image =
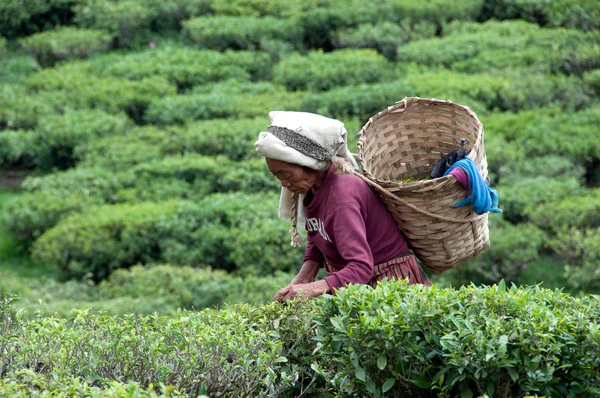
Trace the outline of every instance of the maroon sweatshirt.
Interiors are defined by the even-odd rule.
[[[344,286],[349,283],[367,284],[373,277],[374,265],[390,260],[408,249],[404,236],[398,229],[390,214],[386,209],[382,200],[367,184],[355,175],[338,175],[333,172],[333,165],[330,165],[320,188],[309,203],[307,197],[304,202],[305,210],[308,245],[303,260],[313,260],[323,265],[325,259],[336,272],[325,278],[331,291]]]

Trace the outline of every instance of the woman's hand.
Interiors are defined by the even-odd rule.
[[[282,289],[275,295],[274,300],[279,301],[284,301],[291,300],[295,298],[302,297],[310,299],[321,295],[329,291],[329,286],[325,280],[320,280],[315,282],[303,284],[291,284],[287,286]]]

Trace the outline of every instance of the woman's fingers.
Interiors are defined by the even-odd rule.
[[[274,297],[275,302],[276,301],[280,301],[281,300],[285,301],[286,298],[285,298],[291,288],[292,285],[289,285],[279,290]]]

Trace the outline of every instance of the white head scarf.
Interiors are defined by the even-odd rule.
[[[265,157],[303,166],[316,170],[326,170],[331,162],[344,160],[350,164],[352,168],[357,169],[357,164],[347,147],[347,132],[342,122],[338,120],[311,113],[283,111],[271,111],[269,115],[271,122],[267,132],[261,132],[255,144],[255,150]],[[303,201],[303,194],[299,198],[286,188],[282,187],[279,206],[279,219],[293,220],[293,201],[297,200],[297,223],[300,227],[305,228]],[[293,230],[297,227],[293,225]]]

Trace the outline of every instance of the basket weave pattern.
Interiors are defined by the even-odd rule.
[[[432,167],[442,156],[458,148],[461,138],[467,138],[466,147],[472,151],[468,156],[474,161],[483,177],[487,177],[487,164],[483,139],[484,134],[483,127],[475,114],[467,107],[448,101],[411,97],[403,100],[370,118],[359,132],[358,150],[359,160],[365,179],[380,195],[399,228],[405,235],[409,244],[422,263],[434,273],[439,274],[468,259],[476,256],[489,246],[488,214],[476,215],[470,205],[454,208],[450,206],[466,197],[470,194],[451,175],[427,181]],[[418,182],[403,182],[408,177]]]

